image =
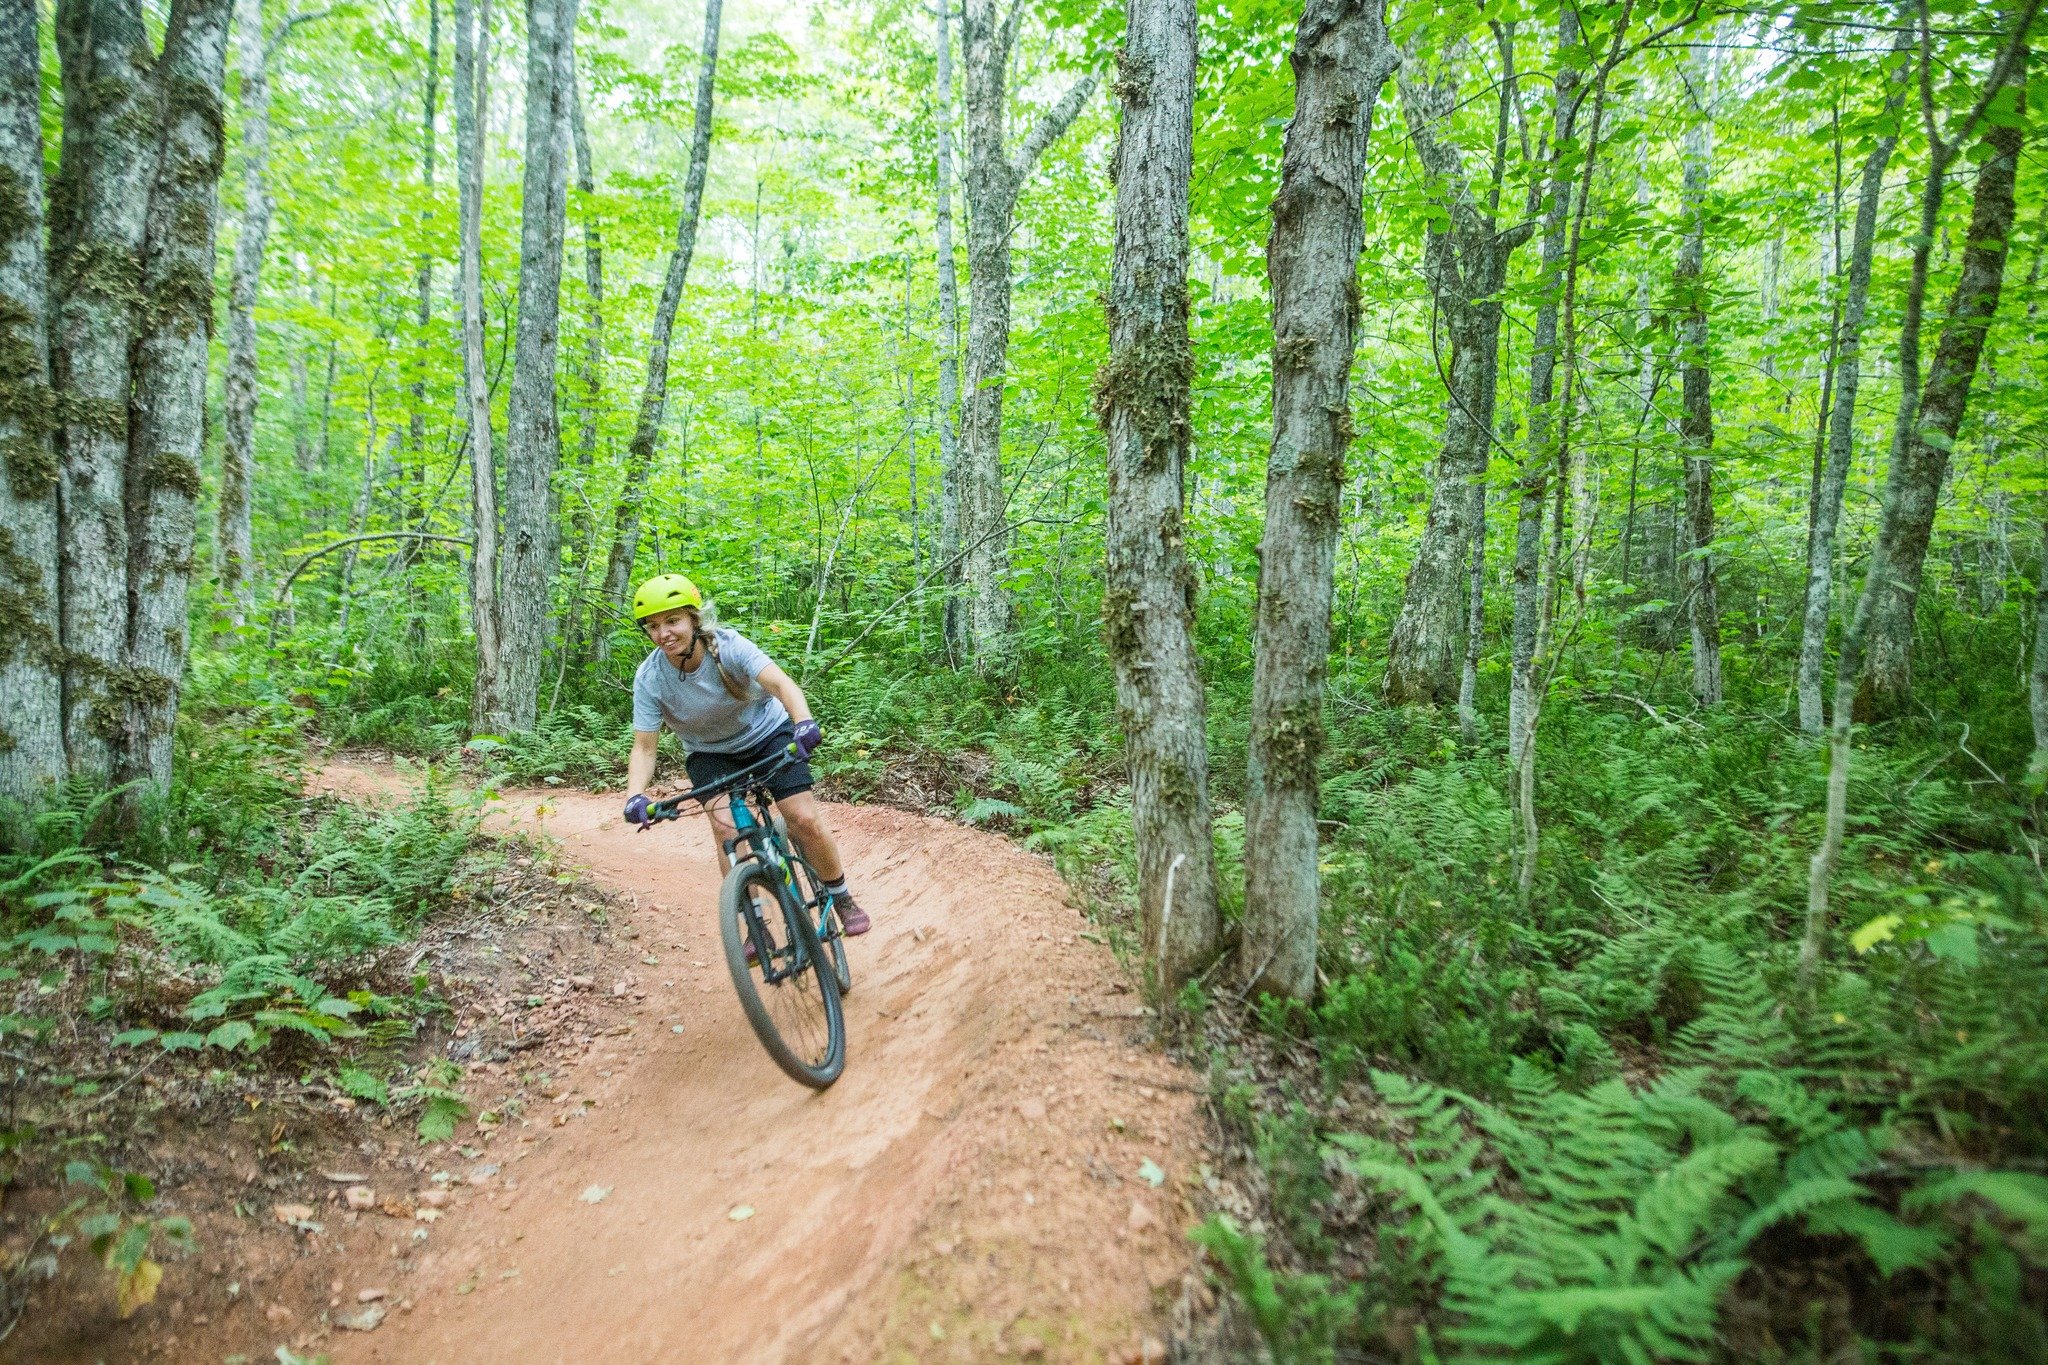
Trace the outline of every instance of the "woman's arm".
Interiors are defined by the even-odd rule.
[[[645,731],[635,730],[628,774],[628,796],[643,794],[651,782],[655,771],[660,731]]]
[[[758,675],[757,681],[764,690],[781,702],[793,722],[801,722],[812,718],[812,714],[801,688],[777,665],[769,662]]]

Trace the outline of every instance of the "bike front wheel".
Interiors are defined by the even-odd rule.
[[[819,1090],[831,1085],[841,1073],[845,1058],[845,1032],[838,980],[803,910],[787,911],[772,872],[751,859],[735,864],[722,886],[719,904],[721,934],[729,970],[749,1023],[772,1059],[795,1081]],[[746,958],[750,943],[757,951],[754,962]]]

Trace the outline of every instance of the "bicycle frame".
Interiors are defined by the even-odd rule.
[[[815,915],[813,926],[821,946],[839,935],[828,897],[822,892],[822,881],[774,821],[767,779],[790,759],[792,749],[700,790],[694,790],[658,803],[650,813],[650,823],[679,818],[681,805],[694,801],[706,806],[714,796],[728,795],[728,813],[736,834],[721,844],[728,859],[735,864],[749,858],[770,870],[785,915]],[[747,931],[765,980],[772,985],[802,970],[801,946],[793,934],[787,949],[775,950],[751,906],[747,914]],[[807,899],[796,871],[799,864],[809,873],[813,885],[820,888]],[[777,958],[787,959],[787,965],[778,965]]]

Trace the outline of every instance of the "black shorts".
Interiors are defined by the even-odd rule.
[[[693,786],[702,786],[722,779],[783,752],[794,741],[794,724],[787,721],[756,745],[736,753],[690,752],[685,755],[685,766]],[[776,800],[813,789],[814,779],[806,759],[796,758],[772,774],[765,785]]]

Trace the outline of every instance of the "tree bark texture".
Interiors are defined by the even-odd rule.
[[[120,777],[160,791],[170,783],[173,733],[188,645],[188,598],[204,436],[219,181],[225,152],[222,102],[231,0],[203,0],[173,8],[158,66],[163,98],[161,149],[146,216],[141,279],[146,321],[135,350],[127,480],[129,618],[125,668],[117,689],[122,706]]]
[[[1578,109],[1583,99],[1580,71],[1568,60],[1562,61],[1553,80],[1552,149],[1545,190],[1539,297],[1531,344],[1527,447],[1517,486],[1517,519],[1512,571],[1511,657],[1508,750],[1510,772],[1519,773],[1526,759],[1533,727],[1537,646],[1544,606],[1541,579],[1542,524],[1550,480],[1558,454],[1555,383],[1573,181],[1565,151],[1573,144]],[[1558,51],[1572,54],[1581,40],[1575,12],[1568,6],[1559,13]]]
[[[59,537],[56,461],[50,438],[54,411],[49,368],[48,268],[44,248],[44,149],[39,109],[41,56],[36,6],[19,2],[0,9],[0,455],[5,477],[0,480],[0,798],[31,803],[66,771],[58,601]]]
[[[254,313],[273,206],[268,189],[269,105],[266,32],[262,0],[235,0],[240,93],[243,200],[241,222],[231,264],[226,369],[224,379],[224,429],[215,539],[215,573],[220,608],[235,627],[243,624],[249,607],[254,467],[254,426],[259,396],[258,339]]]
[[[1704,272],[1706,198],[1711,171],[1712,119],[1708,105],[1717,63],[1696,49],[1691,63],[1697,108],[1685,136],[1682,198],[1685,224],[1673,275],[1681,314],[1680,335],[1683,399],[1680,433],[1684,456],[1685,515],[1688,551],[1684,561],[1695,697],[1702,706],[1718,705],[1723,697],[1717,575],[1712,549],[1715,531],[1713,497],[1713,435],[1707,287]]]
[[[1194,0],[1128,0],[1126,39],[1118,60],[1122,118],[1115,159],[1116,235],[1107,309],[1111,356],[1097,379],[1095,405],[1107,439],[1108,474],[1103,621],[1126,741],[1144,942],[1164,984],[1176,985],[1202,967],[1215,950],[1218,917],[1207,771],[1205,700],[1193,638],[1195,578],[1186,553],[1183,518],[1192,371],[1186,282],[1196,31]]]
[[[154,140],[161,102],[139,0],[66,0],[55,16],[64,95],[62,149],[50,215],[53,383],[60,394],[58,439],[61,558],[60,637],[64,651],[65,743],[70,771],[104,777],[114,769],[121,711],[109,696],[125,665],[129,613],[126,576],[129,531],[125,500],[133,349],[144,228],[158,156]]]
[[[1345,454],[1352,432],[1349,384],[1359,312],[1357,261],[1363,245],[1362,196],[1372,112],[1382,87],[1401,60],[1386,33],[1384,0],[1310,0],[1304,7],[1290,59],[1296,87],[1294,116],[1288,126],[1267,254],[1273,318],[1273,419],[1260,569],[1245,831],[1246,904],[1240,958],[1248,988],[1305,1001],[1314,995],[1320,889],[1317,826],[1322,719]]]
[[[941,506],[939,555],[944,584],[941,630],[948,657],[956,666],[968,656],[968,646],[961,593],[959,468],[959,368],[958,288],[953,236],[953,183],[952,122],[954,109],[949,4],[937,6],[936,55],[936,234],[939,323],[939,437],[941,460]]]
[[[481,277],[481,238],[483,133],[488,124],[488,82],[479,78],[488,65],[489,0],[477,15],[470,0],[453,0],[456,37],[454,92],[456,111],[459,236],[458,284],[463,363],[463,411],[468,433],[472,479],[471,609],[479,666],[472,699],[471,724],[473,733],[501,733],[510,728],[503,697],[501,616],[497,589],[499,520],[496,505],[496,464],[485,356]]]
[[[640,509],[648,473],[653,463],[666,405],[668,358],[674,320],[693,255],[706,179],[712,129],[714,85],[723,0],[707,0],[704,37],[695,106],[691,154],[677,230],[653,324],[646,378],[614,520],[614,529],[603,588],[604,602],[615,607],[624,607],[637,551]],[[600,640],[608,639],[608,628],[595,633]]]
[[[1911,697],[1911,652],[1917,601],[1939,495],[2002,285],[2014,215],[2015,178],[2022,130],[2000,122],[1984,130],[1991,154],[1979,168],[1961,266],[1946,312],[1941,336],[1921,391],[1916,421],[1896,445],[1888,472],[1878,550],[1884,573],[1877,581],[1866,651],[1866,670],[1857,699],[1859,719],[1897,715]],[[2023,48],[2008,69],[2007,84],[2015,90],[2015,110],[2023,106],[2027,54]]]
[[[528,0],[525,149],[518,305],[507,416],[504,528],[500,577],[504,704],[512,730],[531,730],[537,718],[540,674],[550,642],[553,582],[560,556],[553,478],[559,464],[560,438],[555,382],[559,329],[559,300],[566,217],[569,64],[578,0]]]
[[[1818,737],[1824,728],[1823,685],[1835,546],[1854,446],[1854,422],[1861,378],[1861,338],[1866,319],[1878,214],[1886,169],[1898,139],[1896,131],[1881,134],[1864,159],[1836,342],[1835,388],[1829,418],[1827,453],[1816,492],[1808,553],[1796,690],[1801,731]],[[1887,114],[1896,119],[1904,104],[1903,78],[1887,102]]]
[[[1500,296],[1513,250],[1531,236],[1533,223],[1500,232],[1495,213],[1476,198],[1458,150],[1443,138],[1444,123],[1458,106],[1458,92],[1448,61],[1434,73],[1424,73],[1418,53],[1410,52],[1398,83],[1410,136],[1449,224],[1427,229],[1424,268],[1451,343],[1444,427],[1427,518],[1407,580],[1402,608],[1389,642],[1385,690],[1388,701],[1450,704],[1458,697],[1469,601],[1467,568],[1489,460],[1498,377],[1498,342],[1503,310]]]
[[[960,437],[958,491],[967,648],[977,669],[1002,676],[1014,670],[1016,659],[1013,613],[1005,581],[1008,570],[1005,493],[1001,465],[1002,410],[1010,325],[1010,241],[1017,195],[1045,149],[1065,133],[1098,82],[1095,74],[1084,76],[1038,121],[1013,156],[1006,143],[1007,83],[1010,58],[1024,6],[1016,3],[999,20],[994,0],[964,0],[962,23],[966,69],[968,253],[970,298],[965,395]]]
[[[584,341],[582,361],[583,401],[581,405],[578,456],[578,495],[571,514],[572,542],[579,564],[587,562],[592,519],[587,499],[587,480],[595,464],[603,402],[603,372],[605,361],[603,309],[604,284],[601,230],[596,221],[594,173],[579,76],[573,78],[570,92],[576,185],[582,212],[579,221],[584,250]],[[583,608],[580,602],[572,610],[580,618]]]
[[[437,165],[436,127],[438,110],[440,21],[438,0],[429,0],[429,38],[421,117],[421,175],[425,201],[418,218],[422,244],[415,268],[416,330],[413,377],[409,386],[408,447],[411,454],[410,486],[404,494],[408,520],[417,519],[417,529],[424,530],[427,514],[425,503],[426,455],[426,376],[434,348],[430,330],[433,314],[433,258],[427,244],[432,218]],[[429,542],[415,539],[401,542],[397,562],[406,569],[414,564]],[[424,622],[416,583],[407,583],[413,596],[410,629],[415,639],[424,640]]]

